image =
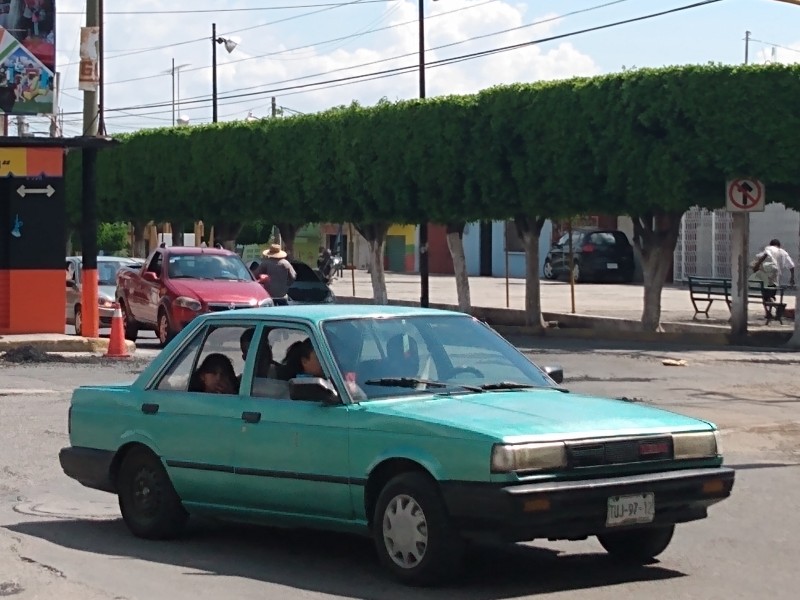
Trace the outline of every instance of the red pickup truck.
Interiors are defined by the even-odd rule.
[[[117,277],[116,297],[123,315],[126,339],[135,341],[140,330],[154,330],[162,346],[166,345],[179,331],[198,315],[208,312],[268,306],[274,303],[262,284],[269,279],[263,274],[258,281],[237,254],[223,249],[186,247],[166,247],[156,249],[138,270],[126,269],[120,271]]]

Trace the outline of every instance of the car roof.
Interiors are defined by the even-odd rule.
[[[183,255],[196,255],[201,254],[230,256],[231,255],[238,256],[238,254],[230,250],[206,247],[207,248],[190,246],[172,246],[170,247],[159,248],[159,250],[168,254]]]
[[[469,317],[465,313],[436,309],[423,308],[411,306],[361,304],[320,304],[318,305],[295,305],[234,310],[217,313],[210,313],[199,318],[218,318],[227,319],[250,318],[256,317],[265,319],[280,318],[288,318],[317,323],[330,320],[366,318],[410,317],[415,316],[454,316]]]
[[[103,262],[118,261],[134,263],[140,263],[144,260],[142,259],[130,257],[106,256],[97,256],[97,262]],[[68,256],[66,260],[76,260],[82,262],[82,256]]]

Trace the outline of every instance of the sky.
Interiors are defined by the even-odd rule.
[[[216,23],[217,34],[238,43],[231,53],[217,45],[219,121],[269,117],[272,97],[284,115],[313,112],[358,101],[362,104],[418,97],[418,1],[412,0],[141,0],[105,0],[105,121],[108,134],[173,125],[173,62],[181,67],[176,115],[188,117],[190,125],[212,121],[212,23]],[[800,7],[775,0],[725,0],[649,19],[576,35],[570,33],[694,4],[699,0],[424,0],[427,96],[477,92],[493,85],[558,79],[615,72],[625,68],[714,63],[737,64],[745,61],[745,31],[751,31],[750,63],[800,61]],[[60,109],[64,111],[64,136],[81,135],[82,92],[77,89],[80,27],[85,23],[85,0],[57,0],[57,69],[61,75]],[[488,50],[555,37],[563,37],[452,64],[435,62]],[[33,132],[47,132],[46,121],[29,118]]]

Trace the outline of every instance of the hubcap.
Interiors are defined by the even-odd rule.
[[[385,546],[389,555],[395,564],[404,569],[411,569],[417,567],[424,558],[428,543],[428,528],[424,512],[417,502],[409,495],[399,495],[391,500],[385,511],[383,521],[383,535]]]
[[[82,335],[82,315],[81,311],[76,311],[75,316],[75,326],[76,334],[78,335]]]
[[[159,333],[159,338],[161,342],[166,342],[168,335],[168,323],[167,318],[163,313],[160,320]]]
[[[151,517],[156,513],[159,503],[159,498],[157,477],[155,473],[152,469],[145,467],[138,472],[134,479],[133,493],[134,507],[137,513],[145,517]]]
[[[544,266],[544,276],[548,278],[552,276],[552,272],[553,272],[552,266],[550,262],[546,262]]]

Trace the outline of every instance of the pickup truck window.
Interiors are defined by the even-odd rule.
[[[254,279],[247,267],[238,256],[195,254],[188,255],[171,255],[168,260],[168,276],[172,279],[186,278],[193,279],[206,279],[244,281],[253,281]]]

